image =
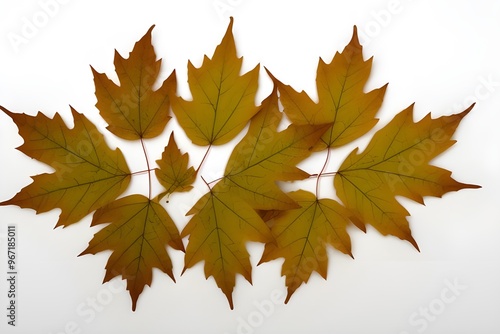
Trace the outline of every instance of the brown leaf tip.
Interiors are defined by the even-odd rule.
[[[357,27],[355,24],[353,27],[353,32],[351,40],[348,46],[352,47],[356,47],[357,48],[362,49],[362,47],[359,40]]]
[[[147,44],[151,44],[152,34],[153,28],[154,30],[155,25],[153,24],[147,31],[145,34],[138,43],[143,42],[143,41],[149,43]]]

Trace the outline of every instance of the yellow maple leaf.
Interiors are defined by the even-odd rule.
[[[160,194],[158,198],[162,198],[165,195],[175,192],[184,192],[192,189],[192,184],[196,178],[196,172],[193,167],[188,167],[189,155],[186,153],[182,155],[176,143],[172,132],[168,143],[162,155],[162,158],[156,161],[159,167],[155,171],[158,180],[166,189],[166,191]]]
[[[351,256],[351,241],[345,227],[349,224],[350,212],[336,201],[329,199],[317,199],[315,194],[302,190],[287,194],[299,204],[300,208],[285,211],[274,217],[271,230],[274,237],[274,242],[266,244],[265,250],[259,263],[267,262],[281,257],[285,259],[282,268],[282,275],[286,275],[286,284],[288,288],[288,294],[285,300],[286,304],[294,292],[302,283],[307,283],[313,271],[318,272],[323,278],[327,277],[328,262],[327,245],[331,245],[340,251]]]
[[[190,61],[188,65],[188,80],[193,99],[189,102],[180,97],[172,99],[172,109],[179,123],[193,143],[199,145],[214,145],[225,144],[239,134],[247,124],[249,119],[259,111],[254,102],[258,84],[259,65],[252,70],[240,76],[242,58],[237,58],[234,38],[232,32],[233,18],[230,23],[220,45],[216,47],[212,60],[205,56],[201,68],[195,68]]]
[[[407,219],[408,211],[397,201],[396,196],[403,196],[423,204],[423,196],[434,196],[439,197],[448,192],[468,188],[479,188],[479,186],[457,182],[452,178],[450,171],[428,164],[431,160],[455,143],[451,138],[461,120],[471,110],[473,106],[458,114],[431,119],[430,113],[417,123],[413,122],[413,105],[394,116],[393,120],[375,134],[366,149],[360,154],[357,149],[353,150],[340,167],[334,179],[335,190],[342,201],[354,214],[353,221],[362,230],[367,223],[372,225],[384,235],[393,235],[408,241],[418,249],[418,245],[412,236]]]
[[[113,251],[107,263],[104,283],[119,275],[127,280],[127,287],[132,299],[132,309],[135,310],[138,298],[146,285],[150,286],[152,281],[153,268],[157,268],[166,273],[175,281],[172,271],[172,264],[165,247],[169,245],[175,249],[184,251],[184,247],[176,226],[166,211],[160,204],[141,195],[131,195],[115,201],[98,209],[93,217],[92,226],[111,223],[95,234],[88,247],[79,255],[92,254],[108,250]]]
[[[97,102],[96,106],[104,120],[109,124],[107,129],[119,137],[130,140],[155,137],[161,134],[170,118],[169,114],[170,102],[169,96],[175,92],[176,86],[175,73],[171,74],[158,90],[154,91],[152,89],[160,73],[161,59],[157,60],[151,41],[152,26],[140,41],[136,43],[128,59],[124,59],[116,50],[114,63],[120,85],[117,85],[104,74],[98,72],[92,67],[96,92]]]
[[[263,243],[272,241],[272,236],[267,226],[256,212],[250,207],[246,201],[240,198],[221,183],[219,183],[200,199],[187,214],[193,216],[181,233],[182,237],[189,236],[189,242],[186,248],[184,271],[199,262],[204,260],[205,277],[213,276],[218,286],[226,296],[232,310],[233,304],[232,292],[235,285],[236,274],[240,274],[251,283],[252,279],[251,274],[252,269],[245,243],[248,241],[263,242]]]
[[[263,101],[261,110],[252,120],[248,131],[244,138],[236,145],[226,167],[223,182],[236,193],[247,201],[253,208],[263,210],[282,210],[296,208],[297,204],[278,187],[276,181],[292,181],[306,179],[310,175],[299,168],[295,165],[311,154],[311,148],[318,140],[327,128],[327,125],[297,125],[291,124],[285,131],[278,132],[277,128],[281,118],[281,113],[279,112],[277,90],[273,89],[272,93]]]
[[[318,103],[314,102],[304,91],[298,93],[291,87],[282,83],[278,79],[272,78],[278,86],[280,94],[280,100],[284,107],[284,111],[294,124],[331,124],[330,128],[323,134],[319,143],[315,146],[315,150],[341,146],[358,138],[371,129],[377,122],[375,115],[382,103],[387,85],[364,94],[363,90],[371,71],[372,58],[363,61],[362,49],[357,36],[357,30],[355,26],[352,39],[342,53],[336,53],[331,63],[327,65],[320,57],[316,78],[318,94]]]
[[[32,208],[38,213],[46,212],[56,208],[61,208],[61,213],[56,226],[67,226],[77,222],[93,211],[117,198],[128,186],[131,175],[122,153],[119,149],[112,150],[107,146],[104,137],[90,121],[83,115],[71,108],[75,126],[70,130],[66,125],[58,113],[51,119],[40,113],[35,116],[13,113],[4,108],[0,107],[5,113],[11,117],[18,127],[20,135],[24,138],[24,144],[17,149],[23,153],[54,168],[55,172],[38,175],[33,177],[33,182],[24,188],[10,200],[4,201],[0,205],[15,205],[25,208]]]

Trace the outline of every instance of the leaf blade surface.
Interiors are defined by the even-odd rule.
[[[119,149],[111,150],[107,145],[102,134],[98,130],[85,116],[71,109],[74,121],[73,129],[68,128],[58,113],[51,119],[40,113],[35,116],[13,113],[2,107],[0,108],[14,120],[18,127],[20,135],[24,138],[24,144],[18,148],[21,152],[54,168],[56,172],[32,176],[33,182],[24,188],[10,200],[4,201],[0,205],[16,205],[21,207],[34,209],[38,213],[46,212],[56,208],[61,208],[61,213],[56,226],[68,226],[77,222],[93,211],[117,198],[127,187],[130,181],[130,172],[123,155]]]

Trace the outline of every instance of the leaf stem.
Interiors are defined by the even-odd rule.
[[[202,180],[208,188],[211,193],[211,189],[210,185],[213,181],[211,182],[207,182],[203,176],[200,176]]]
[[[316,178],[323,177],[334,176],[339,172],[326,172],[321,174],[311,174],[310,173],[309,178]]]
[[[146,169],[147,170],[135,171],[137,172],[133,172],[129,175],[135,175],[144,174],[150,171]]]
[[[221,177],[220,177],[207,183],[207,185],[211,186],[210,185],[219,181],[223,179],[224,177],[225,176]]]
[[[316,197],[319,198],[319,185],[321,176],[325,174],[324,173],[329,161],[331,152],[330,148],[328,148],[327,151],[327,156],[324,163],[322,168],[320,172],[317,176],[316,187]]]
[[[148,198],[151,200],[152,196],[152,183],[151,170],[148,156],[145,144],[143,138],[140,139],[143,150],[145,157],[147,166],[147,170],[146,170],[148,174],[149,184]]]
[[[196,173],[198,173],[205,161],[209,153],[212,146],[212,144],[210,144],[207,149],[207,150],[204,155],[200,163],[200,164],[196,170]]]

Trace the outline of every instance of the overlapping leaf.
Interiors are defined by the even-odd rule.
[[[352,39],[342,53],[336,53],[331,63],[327,64],[320,58],[317,71],[318,104],[314,102],[304,91],[298,93],[291,87],[276,80],[280,93],[280,99],[284,107],[284,111],[294,124],[332,124],[330,128],[324,133],[319,143],[315,146],[315,150],[321,150],[325,148],[342,146],[361,136],[371,129],[377,122],[375,115],[382,103],[387,84],[368,93],[364,93],[363,89],[369,77],[373,58],[363,61],[362,49],[357,36],[357,31],[355,27]]]
[[[114,62],[120,85],[117,85],[104,74],[98,72],[92,68],[96,90],[97,106],[101,115],[108,124],[107,129],[119,137],[130,140],[155,137],[161,134],[170,118],[169,113],[171,92],[175,93],[176,82],[174,73],[166,80],[158,90],[154,92],[152,88],[156,81],[160,72],[161,60],[157,60],[151,41],[152,26],[141,40],[137,42],[128,59],[124,59],[116,50]]]
[[[236,274],[240,274],[251,283],[251,265],[245,243],[249,241],[262,242],[272,242],[272,236],[267,226],[253,208],[249,206],[247,202],[232,192],[220,182],[213,189],[199,200],[187,214],[193,216],[181,233],[182,237],[189,236],[189,241],[186,250],[184,271],[199,262],[204,260],[205,277],[213,276],[218,286],[226,296],[232,310],[233,306],[232,292],[235,285]]]
[[[288,294],[284,302],[287,303],[291,296],[302,283],[307,283],[313,271],[317,272],[326,280],[328,265],[327,245],[331,245],[340,251],[351,256],[351,241],[346,229],[350,215],[349,211],[336,201],[329,199],[317,199],[315,195],[302,189],[288,195],[300,205],[300,208],[284,211],[275,218],[271,229],[275,242],[267,243],[260,263],[267,262],[281,257],[285,258],[282,269],[282,275],[286,275],[286,284],[288,288]]]
[[[117,200],[97,210],[93,217],[91,226],[110,223],[94,235],[87,248],[81,255],[92,254],[108,250],[113,251],[107,263],[104,283],[119,275],[127,280],[127,287],[132,299],[132,309],[135,310],[138,298],[146,285],[151,285],[153,268],[157,268],[166,273],[175,281],[172,271],[172,264],[166,249],[167,244],[178,250],[185,250],[176,226],[164,208],[157,202],[153,201],[142,195],[132,195]]]
[[[4,108],[0,108],[13,119],[19,129],[19,133],[24,139],[24,144],[17,149],[31,157],[49,165],[56,170],[52,173],[41,174],[33,177],[33,182],[24,188],[11,199],[0,203],[2,205],[15,205],[25,208],[32,208],[38,213],[49,211],[56,208],[61,208],[61,213],[56,226],[67,226],[77,222],[90,213],[116,199],[127,187],[130,181],[130,172],[120,149],[112,150],[107,146],[103,136],[91,122],[83,115],[71,109],[74,121],[73,129],[68,128],[57,112],[51,120],[39,112],[36,116],[13,113]]]
[[[278,98],[276,89],[273,90],[269,97],[263,101],[261,111],[253,118],[247,134],[235,147],[230,157],[225,170],[224,183],[236,193],[247,201],[254,208],[264,210],[282,210],[296,208],[297,204],[278,187],[275,181],[292,181],[306,179],[310,175],[295,166],[311,154],[311,148],[318,140],[326,129],[327,125],[318,126],[314,125],[291,125],[285,130],[281,132],[276,131],[281,118],[278,106]]]
[[[434,196],[439,197],[448,192],[468,188],[478,188],[478,186],[454,181],[449,171],[429,164],[428,162],[455,143],[451,138],[463,117],[471,110],[472,106],[462,113],[432,119],[430,114],[418,122],[413,122],[413,105],[394,117],[392,121],[376,133],[364,152],[358,154],[356,148],[344,161],[334,179],[335,188],[340,199],[355,215],[353,221],[361,228],[366,224],[371,224],[384,235],[393,235],[410,242],[418,249],[417,242],[413,239],[406,217],[410,213],[397,201],[396,196],[403,196],[423,204],[423,196]]]
[[[232,32],[233,20],[232,18],[220,45],[216,47],[212,60],[205,56],[203,63],[200,68],[195,68],[190,61],[188,65],[188,78],[193,101],[186,101],[180,97],[173,99],[172,104],[173,111],[178,121],[194,144],[201,145],[217,145],[227,143],[243,130],[251,117],[257,113],[258,109],[254,102],[258,84],[259,65],[244,75],[240,75],[242,58],[237,58],[234,38]]]

